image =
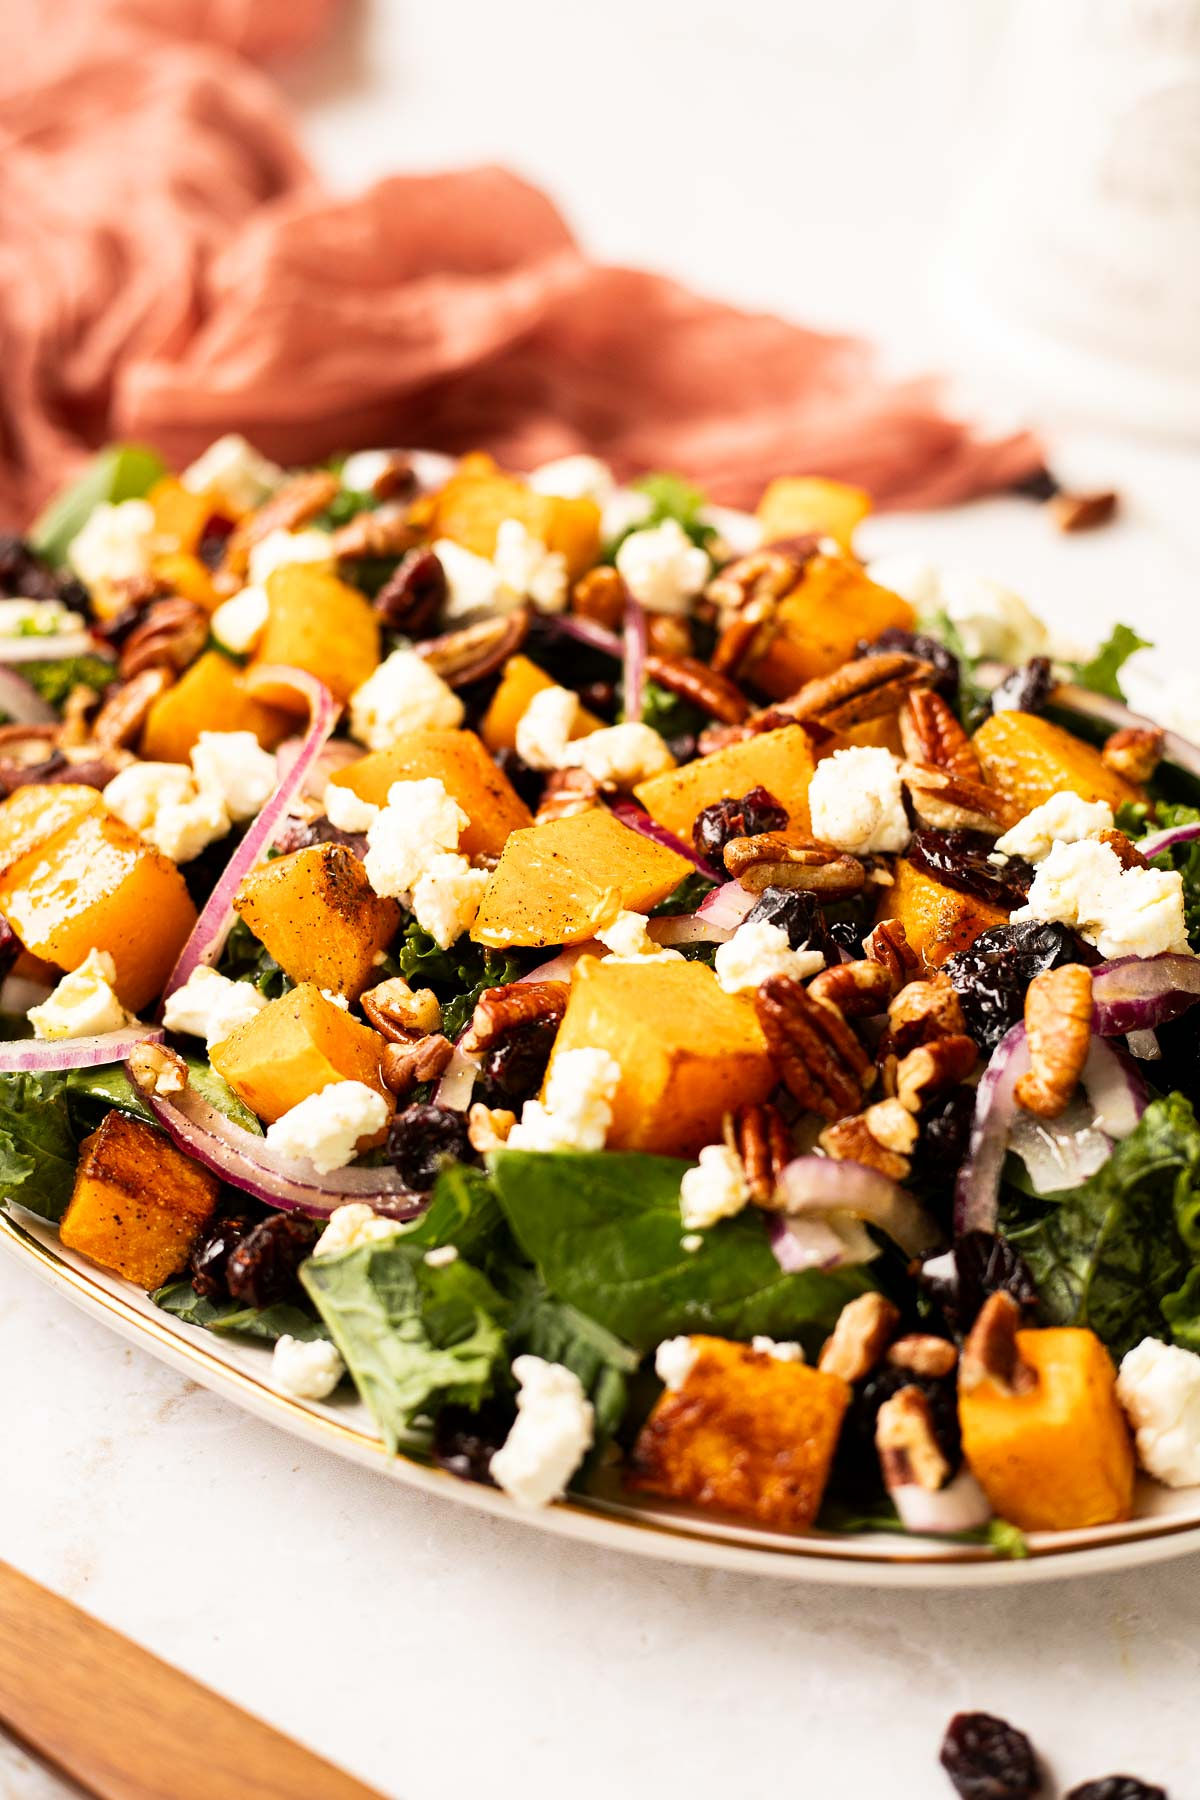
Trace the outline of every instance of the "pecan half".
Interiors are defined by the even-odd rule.
[[[1021,1360],[1016,1337],[1022,1323],[1021,1308],[1011,1295],[1001,1290],[991,1294],[985,1302],[964,1344],[960,1361],[959,1384],[961,1391],[970,1393],[988,1381],[1007,1394],[1030,1392],[1037,1383],[1037,1375],[1033,1368]]]
[[[921,825],[937,830],[973,830],[997,837],[1016,821],[1020,811],[996,789],[988,786],[981,780],[968,778],[932,766],[904,763],[900,771],[915,814]]]
[[[952,1473],[934,1431],[929,1401],[922,1388],[913,1385],[902,1388],[882,1403],[876,1418],[875,1440],[884,1481],[889,1491],[914,1485],[928,1492],[936,1492],[944,1486]]]
[[[1106,845],[1116,856],[1123,869],[1138,868],[1148,868],[1150,864],[1144,855],[1124,832],[1111,828],[1102,830],[1096,833],[1096,840]]]
[[[418,636],[432,625],[439,616],[447,598],[448,586],[442,563],[433,551],[419,545],[408,552],[375,596],[373,608],[387,625],[410,636]]]
[[[947,976],[939,973],[928,980],[909,982],[895,997],[888,1008],[888,1047],[901,1056],[918,1045],[930,1043],[940,1038],[966,1033],[966,1024],[958,995]]]
[[[569,768],[550,772],[535,817],[535,823],[540,824],[559,819],[576,816],[593,809],[601,804],[602,789],[595,777],[581,768]]]
[[[331,552],[338,560],[399,557],[412,549],[419,541],[419,532],[409,521],[406,508],[401,505],[386,505],[372,511],[362,511],[331,534]]]
[[[789,975],[774,975],[758,989],[754,1004],[769,1050],[787,1088],[800,1105],[831,1122],[857,1111],[874,1074],[873,1062],[849,1025],[834,1008],[812,999],[801,982]]]
[[[767,601],[755,601],[729,619],[720,632],[711,656],[711,668],[716,673],[736,677],[765,653],[774,634],[775,607]]]
[[[1025,997],[1025,1020],[1031,1069],[1017,1081],[1014,1094],[1019,1104],[1040,1118],[1057,1118],[1065,1109],[1074,1093],[1089,1052],[1093,1010],[1092,973],[1085,965],[1072,964],[1044,971],[1032,979]]]
[[[473,1149],[482,1155],[502,1147],[516,1122],[516,1114],[509,1109],[492,1109],[477,1101],[471,1105],[468,1114],[468,1139]]]
[[[649,650],[652,654],[676,660],[689,658],[695,648],[690,619],[650,611],[646,616],[647,641]]]
[[[715,672],[706,664],[692,657],[667,657],[650,653],[646,660],[646,674],[661,687],[690,702],[713,718],[731,724],[741,723],[750,713],[749,703],[734,682]]]
[[[838,1375],[850,1384],[864,1379],[879,1362],[900,1321],[900,1311],[880,1293],[873,1291],[857,1297],[842,1308],[832,1333],[823,1346],[818,1361],[820,1371]]]
[[[91,726],[91,738],[105,750],[128,746],[138,737],[154,702],[173,682],[172,672],[164,666],[151,666],[124,682],[111,688]]]
[[[883,964],[867,959],[835,965],[818,973],[808,985],[808,991],[814,999],[835,1005],[846,1018],[873,1017],[885,1012],[894,992],[892,973]]]
[[[830,1158],[863,1164],[895,1181],[904,1181],[911,1171],[909,1154],[915,1146],[918,1134],[916,1123],[896,1100],[888,1099],[877,1103],[859,1114],[835,1122],[822,1130],[818,1142]]]
[[[908,1370],[916,1374],[934,1378],[948,1377],[958,1365],[958,1349],[950,1340],[929,1334],[913,1333],[897,1339],[887,1350],[885,1360],[888,1365]]]
[[[618,630],[625,615],[628,595],[623,579],[615,567],[604,565],[591,569],[578,579],[571,591],[570,610],[579,616],[593,621],[610,630]]]
[[[1107,767],[1136,784],[1148,782],[1154,774],[1162,758],[1165,732],[1156,728],[1125,728],[1114,733],[1104,742],[1102,758]]]
[[[897,1102],[912,1114],[918,1113],[929,1100],[964,1081],[974,1068],[978,1053],[974,1040],[963,1034],[950,1034],[910,1050],[898,1062],[894,1077]]]
[[[790,540],[789,545],[759,548],[727,564],[710,581],[705,590],[705,597],[723,613],[740,613],[755,602],[775,602],[793,590],[799,582],[805,565],[817,551],[817,537]]]
[[[757,1105],[743,1105],[725,1117],[725,1135],[730,1148],[741,1158],[751,1199],[757,1204],[768,1207],[774,1195],[779,1175],[793,1155],[791,1135],[777,1107],[768,1102]]]
[[[978,782],[982,780],[981,764],[969,738],[952,708],[942,695],[931,689],[919,689],[908,694],[900,711],[899,728],[905,756],[911,763],[941,769],[966,780]]]
[[[314,517],[331,503],[341,489],[338,477],[329,471],[313,470],[293,476],[259,509],[242,520],[227,540],[223,565],[224,573],[240,574],[248,567],[249,550],[275,530],[291,531]]]
[[[485,990],[477,1001],[468,1031],[461,1040],[461,1048],[469,1055],[492,1047],[506,1032],[535,1021],[562,1020],[570,991],[569,982],[543,981],[510,984]]]
[[[1117,492],[1109,490],[1086,493],[1059,492],[1047,502],[1049,512],[1059,530],[1067,533],[1096,528],[1110,522],[1116,514],[1119,498]]]
[[[863,940],[863,948],[866,957],[886,968],[891,976],[893,994],[898,993],[915,975],[920,965],[916,954],[908,943],[905,926],[899,920],[885,920],[878,924]]]
[[[861,890],[867,877],[862,863],[847,853],[814,839],[773,832],[733,839],[724,848],[724,863],[729,874],[749,891],[759,893],[768,887],[796,888],[816,893],[826,900],[845,898]]]
[[[930,685],[936,673],[931,663],[902,651],[848,661],[830,675],[815,678],[772,710],[784,713],[793,722],[817,721],[834,731],[896,712],[912,690]]]
[[[455,1046],[441,1033],[433,1033],[410,1043],[385,1043],[380,1061],[383,1082],[393,1094],[401,1098],[419,1085],[440,1078],[449,1062]]]
[[[531,610],[527,607],[521,607],[508,614],[483,620],[415,645],[415,650],[450,687],[457,688],[469,685],[499,671],[510,656],[520,648],[530,630]]]
[[[202,608],[190,600],[176,596],[151,603],[138,626],[127,637],[122,647],[118,667],[120,675],[127,680],[148,668],[164,667],[180,673],[201,653],[208,639],[209,617]]]
[[[442,1023],[441,1004],[430,989],[419,989],[414,991],[403,977],[394,977],[362,993],[360,1004],[368,1020],[390,1042],[406,1042],[439,1031]]]

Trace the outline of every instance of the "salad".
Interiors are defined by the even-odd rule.
[[[1200,1042],[1200,811],[1162,731],[1115,705],[1136,634],[1121,626],[1093,656],[1063,649],[1017,597],[991,583],[892,557],[866,566],[852,548],[867,496],[822,479],[775,480],[752,517],[722,512],[674,476],[619,487],[603,463],[576,455],[517,477],[484,457],[365,451],[324,467],[287,472],[229,436],[176,477],[149,450],[116,446],[0,556],[0,1010],[0,1180],[7,1203],[57,1224],[63,1242],[191,1327],[270,1341],[275,1384],[312,1403],[357,1390],[386,1444],[538,1507],[594,1481],[783,1531],[889,1528],[1022,1549],[1024,1535],[1129,1518],[1137,1469],[1172,1486],[1200,1485],[1200,1131],[1193,1110]]]

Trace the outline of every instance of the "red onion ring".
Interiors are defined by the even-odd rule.
[[[1138,841],[1136,847],[1144,857],[1151,858],[1180,844],[1188,843],[1200,838],[1200,823],[1162,830]]]
[[[1129,1032],[1153,1029],[1181,1015],[1200,1000],[1200,956],[1170,952],[1148,958],[1128,956],[1102,964],[1093,970],[1094,1027],[1103,1037],[1122,1036]]]
[[[197,967],[216,963],[235,918],[232,902],[243,879],[273,845],[283,826],[291,803],[302,790],[308,772],[334,728],[338,709],[327,687],[306,671],[283,666],[263,665],[246,672],[245,685],[252,692],[256,686],[288,684],[307,697],[311,710],[310,723],[300,748],[286,773],[281,775],[274,790],[245,833],[212,892],[178,958],[164,989],[164,999],[184,984]]]
[[[433,1104],[451,1110],[465,1113],[470,1105],[474,1087],[480,1071],[477,1060],[461,1048],[461,1039],[455,1046],[433,1096]]]
[[[905,1529],[915,1535],[934,1536],[954,1535],[975,1530],[987,1523],[993,1515],[993,1509],[980,1485],[968,1469],[964,1468],[944,1487],[933,1492],[911,1482],[889,1488],[889,1496]]]
[[[940,1245],[944,1237],[935,1220],[917,1200],[889,1178],[862,1164],[814,1155],[801,1155],[785,1166],[779,1177],[778,1190],[787,1218],[844,1213],[872,1225],[890,1237],[908,1257],[924,1257]]]
[[[800,1273],[814,1269],[828,1271],[838,1267],[873,1259],[877,1252],[876,1247],[862,1234],[863,1242],[855,1244],[847,1233],[835,1229],[828,1219],[816,1217],[789,1218],[773,1212],[766,1219],[768,1240],[779,1267],[787,1273]],[[861,1227],[855,1219],[852,1223],[860,1233]]]
[[[695,916],[715,926],[734,931],[745,919],[759,898],[735,881],[726,881],[706,896],[697,909]]]
[[[518,984],[556,980],[570,982],[576,964],[583,955],[604,955],[604,947],[596,938],[573,945],[566,946],[552,958],[518,978]]]
[[[7,667],[0,667],[0,710],[14,723],[28,725],[58,724],[58,717],[54,710],[37,692],[30,683]]]
[[[41,1073],[99,1066],[125,1061],[134,1047],[141,1043],[160,1042],[163,1037],[163,1031],[136,1024],[109,1033],[81,1038],[48,1040],[24,1039],[0,1045],[0,1072],[18,1072]]]
[[[620,660],[623,653],[622,639],[615,633],[602,626],[575,614],[544,615],[558,632],[587,646]]]
[[[648,642],[646,614],[641,605],[631,596],[627,599],[623,639],[623,717],[628,722],[640,722],[642,718]]]
[[[639,834],[686,859],[696,870],[714,880],[720,880],[719,872],[667,828],[660,825],[632,800],[619,799],[611,803],[611,811],[621,822]]]

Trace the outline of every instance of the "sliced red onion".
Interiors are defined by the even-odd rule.
[[[646,614],[641,605],[631,596],[627,599],[623,639],[623,713],[626,721],[640,722],[642,717],[648,643]]]
[[[470,1105],[474,1087],[480,1071],[478,1060],[462,1049],[457,1043],[435,1090],[433,1104],[451,1110],[465,1113]]]
[[[548,620],[558,632],[594,649],[620,660],[623,654],[623,644],[620,636],[595,622],[570,613],[548,616]]]
[[[759,897],[748,891],[738,881],[727,881],[707,895],[696,910],[695,916],[713,925],[734,931],[743,922]]]
[[[1200,956],[1169,952],[1153,957],[1126,956],[1100,965],[1093,970],[1094,1028],[1104,1037],[1120,1036],[1130,1032],[1156,1028],[1181,1015],[1200,1000]]]
[[[136,1024],[96,1036],[44,1040],[26,1039],[0,1044],[0,1072],[18,1072],[41,1073],[99,1066],[125,1061],[136,1044],[162,1041],[163,1031]]]
[[[318,756],[310,763],[298,798],[307,797],[322,799],[329,777],[360,760],[365,755],[361,746],[346,739],[329,740],[323,745]],[[300,736],[286,739],[276,750],[278,778],[283,779],[290,773],[298,757],[304,753],[308,737]]]
[[[1093,1037],[1081,1078],[1081,1083],[1091,1107],[1093,1126],[1112,1140],[1123,1140],[1134,1131],[1148,1103],[1148,1092],[1140,1074],[1127,1054],[1099,1037]]]
[[[1082,1096],[1077,1096],[1059,1119],[1043,1120],[1018,1107],[1008,1136],[1008,1147],[1024,1164],[1035,1187],[1040,1194],[1050,1194],[1078,1186],[1098,1170],[1112,1153],[1112,1140],[1093,1124],[1090,1106]]]
[[[788,1218],[845,1214],[874,1226],[890,1238],[910,1257],[923,1257],[939,1246],[944,1237],[935,1220],[914,1197],[882,1174],[862,1164],[815,1155],[801,1155],[785,1166],[779,1177],[778,1188]]]
[[[54,710],[28,682],[9,668],[0,667],[0,710],[11,722],[26,725],[57,724],[57,716]]]
[[[878,1255],[878,1249],[858,1220],[851,1217],[837,1219],[816,1217],[788,1218],[781,1214],[767,1214],[767,1235],[773,1253],[781,1269],[789,1273],[800,1273],[815,1269],[826,1270],[869,1261]]]
[[[734,934],[733,929],[717,925],[697,914],[652,918],[647,928],[648,934],[656,943],[665,946],[672,946],[691,943],[711,943],[718,944],[728,941]]]
[[[697,870],[713,880],[721,880],[720,872],[665,827],[659,824],[632,800],[618,799],[610,804],[613,815],[635,832],[685,858]]]
[[[1151,1061],[1160,1060],[1162,1056],[1162,1049],[1156,1032],[1150,1028],[1131,1032],[1126,1035],[1126,1044],[1130,1054],[1141,1061]]]
[[[89,633],[80,631],[0,638],[0,663],[9,664],[63,660],[84,655],[102,655],[101,649]],[[112,673],[116,674],[115,662]]]
[[[302,744],[286,774],[280,775],[275,789],[245,833],[212,892],[176,962],[164,990],[164,998],[183,985],[198,966],[216,963],[235,918],[233,900],[246,874],[264,857],[282,831],[291,803],[301,791],[308,772],[334,728],[338,709],[327,687],[305,671],[282,666],[264,665],[246,672],[245,684],[251,692],[258,686],[287,684],[308,698],[311,719]]]
[[[970,1471],[964,1468],[943,1488],[932,1492],[914,1483],[906,1483],[889,1488],[889,1495],[906,1530],[916,1535],[935,1536],[955,1535],[975,1530],[986,1524],[993,1515],[993,1509],[984,1492]]]
[[[548,961],[532,969],[518,979],[521,984],[545,981],[570,981],[577,963],[583,955],[604,955],[604,947],[598,940],[592,939],[564,948]]]
[[[275,1208],[324,1217],[351,1200],[368,1204],[380,1213],[403,1222],[420,1215],[428,1199],[408,1189],[393,1169],[346,1167],[320,1176],[306,1159],[289,1158],[268,1147],[264,1139],[231,1122],[189,1085],[180,1093],[164,1097],[139,1086],[139,1093],[178,1148],[234,1186]]]
[[[1179,845],[1192,842],[1200,837],[1200,823],[1186,825],[1165,829],[1137,841],[1136,848],[1148,859]]]
[[[978,1084],[968,1156],[960,1172],[956,1188],[955,1229],[958,1235],[974,1229],[991,1231],[995,1229],[1000,1179],[1017,1105],[1014,1092],[1017,1081],[1029,1070],[1030,1062],[1025,1027],[1019,1022],[1002,1038]]]

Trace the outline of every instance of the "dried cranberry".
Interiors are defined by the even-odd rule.
[[[784,829],[790,815],[765,788],[757,787],[740,797],[723,800],[703,809],[693,823],[693,840],[697,853],[720,864],[725,846],[732,840]]]
[[[419,547],[408,552],[375,596],[374,607],[386,626],[413,635],[426,631],[437,619],[447,599],[448,585],[441,561],[432,551]]]
[[[942,1744],[940,1760],[962,1800],[1030,1800],[1041,1791],[1041,1777],[1035,1752],[1026,1735],[994,1715],[979,1712],[956,1714],[951,1721]]]
[[[957,700],[960,683],[960,668],[957,656],[937,638],[928,633],[913,633],[900,628],[889,628],[873,641],[860,641],[857,654],[861,657],[900,652],[916,656],[931,663],[936,672],[933,688],[952,704]]]
[[[1014,710],[1036,714],[1043,710],[1054,685],[1050,661],[1044,657],[1035,657],[1008,675],[993,691],[991,697],[991,709],[993,713]]]
[[[1023,1257],[1004,1236],[981,1230],[972,1230],[958,1237],[955,1247],[956,1280],[953,1297],[945,1306],[949,1323],[962,1337],[967,1334],[987,1299],[995,1292],[1007,1292],[1020,1306],[1031,1323],[1038,1308],[1038,1295],[1033,1276]]]
[[[952,1195],[956,1175],[966,1157],[974,1113],[975,1093],[973,1088],[959,1087],[947,1095],[930,1102],[920,1113],[920,1131],[913,1162],[913,1175],[915,1180],[930,1187],[935,1194]]]
[[[443,1169],[456,1163],[474,1160],[463,1115],[448,1108],[427,1104],[415,1104],[393,1117],[387,1139],[387,1155],[408,1186],[415,1191],[424,1192],[432,1188]]]
[[[525,1100],[534,1096],[541,1087],[557,1033],[559,1021],[553,1018],[532,1021],[504,1032],[498,1042],[483,1055],[477,1095],[487,1105],[517,1110]]]
[[[617,701],[617,686],[615,682],[607,680],[596,680],[584,684],[579,691],[580,701],[587,710],[611,718],[615,717]]]
[[[495,1400],[474,1411],[465,1407],[449,1406],[443,1408],[436,1419],[432,1452],[434,1462],[459,1478],[490,1485],[490,1466],[493,1456],[506,1439],[515,1415],[512,1405]]]
[[[1064,1800],[1168,1800],[1166,1792],[1161,1786],[1148,1784],[1135,1777],[1120,1774],[1085,1782],[1071,1789]]]
[[[828,932],[837,952],[844,952],[853,960],[861,960],[864,955],[864,940],[871,927],[871,921],[859,919],[851,915],[828,921]],[[836,960],[834,955],[827,958],[830,963]]]
[[[1021,858],[1013,857],[998,865],[987,860],[994,851],[994,841],[984,833],[964,830],[942,831],[923,829],[914,834],[907,853],[910,860],[940,882],[988,903],[1009,910],[1023,903],[1033,878],[1031,866]]]
[[[918,1375],[914,1371],[884,1365],[855,1386],[839,1440],[834,1481],[837,1492],[860,1497],[881,1494],[883,1486],[875,1440],[877,1417],[881,1406],[903,1388],[914,1385],[928,1398],[932,1428],[944,1455],[953,1469],[961,1462],[961,1438],[958,1418],[956,1379]]]
[[[262,1220],[231,1250],[226,1263],[226,1283],[230,1297],[246,1306],[261,1309],[283,1301],[298,1299],[302,1295],[297,1275],[300,1264],[308,1258],[320,1231],[318,1223],[296,1214],[276,1213]]]
[[[1033,978],[1043,971],[1086,959],[1080,942],[1067,926],[1030,920],[992,927],[980,934],[968,948],[949,957],[943,968],[958,994],[969,1033],[984,1051],[993,1049],[1009,1029],[1022,1018],[1026,991]]]
[[[228,540],[235,528],[235,521],[219,513],[210,515],[203,526],[196,550],[199,560],[212,570],[219,567],[224,558]]]
[[[838,951],[816,897],[810,892],[768,886],[761,894],[746,916],[744,923],[771,923],[786,931],[792,949],[818,949],[831,965],[839,961]]]
[[[545,784],[545,775],[529,766],[514,748],[502,748],[495,756],[496,764],[531,810],[535,810],[540,802]]]
[[[229,1298],[227,1282],[228,1261],[233,1252],[260,1220],[259,1216],[240,1211],[220,1213],[212,1219],[193,1247],[189,1261],[193,1289],[201,1296],[217,1302]]]

